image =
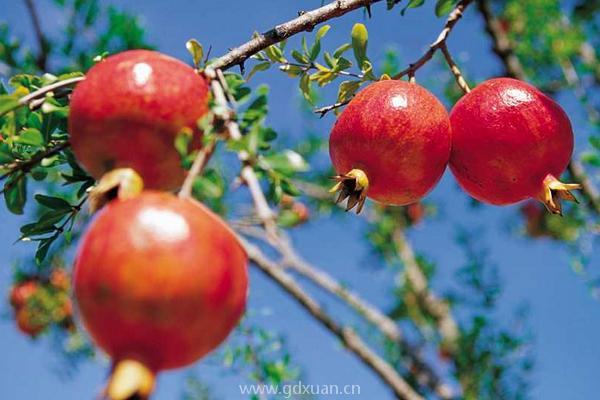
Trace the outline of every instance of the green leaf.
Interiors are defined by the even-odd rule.
[[[309,166],[302,156],[296,152],[291,150],[286,150],[284,151],[265,156],[261,160],[261,165],[267,169],[272,169],[282,173],[288,175],[298,172],[304,172],[308,170]]]
[[[335,58],[339,58],[341,55],[353,47],[352,46],[350,43],[345,43],[339,47],[334,51],[333,56]]]
[[[293,50],[291,53],[292,57],[299,63],[304,64],[310,64],[310,61],[307,56],[303,54],[296,50]]]
[[[412,8],[417,8],[422,6],[425,2],[425,0],[410,0],[406,7],[401,11],[401,15],[404,15],[407,9]]]
[[[338,58],[337,63],[335,70],[336,71],[342,71],[347,69],[351,67],[352,66],[352,62],[347,59],[343,57],[339,57],[341,58]]]
[[[41,132],[37,129],[32,128],[28,128],[23,131],[16,137],[15,142],[26,145],[36,146],[36,147],[44,145],[44,138]]]
[[[340,84],[338,92],[338,97],[337,102],[344,102],[350,100],[354,95],[360,86],[361,82],[359,81],[345,81]]]
[[[4,164],[9,163],[14,161],[14,157],[12,153],[8,144],[4,142],[0,142],[0,164]]]
[[[324,58],[326,63],[330,68],[334,68],[336,65],[337,64],[335,59],[328,53],[330,52],[325,52],[324,54]]]
[[[367,49],[368,37],[368,33],[367,29],[365,25],[360,23],[356,23],[351,32],[352,42],[352,46],[354,53],[355,59],[357,60],[358,66],[362,68],[364,62],[368,60],[366,53]]]
[[[202,45],[196,40],[195,39],[191,39],[186,42],[186,47],[188,51],[192,56],[195,67],[199,67],[203,59],[204,53]]]
[[[260,71],[264,71],[269,69],[271,65],[272,64],[268,61],[267,61],[255,64],[251,70],[248,74],[246,78],[247,81],[249,81],[253,75]]]
[[[54,235],[49,238],[40,241],[38,248],[35,254],[35,260],[38,265],[39,265],[43,262],[47,255],[50,247],[54,241],[58,238],[58,235]]]
[[[308,102],[312,104],[313,102],[311,92],[310,75],[306,74],[304,74],[301,78],[299,82],[299,86],[302,93],[304,97]]]
[[[590,136],[589,139],[590,144],[596,149],[599,149],[600,151],[600,137],[598,136]]]
[[[43,234],[55,231],[56,229],[55,224],[59,222],[67,215],[71,213],[71,209],[61,209],[57,210],[52,210],[42,214],[38,221],[24,225],[19,229],[22,234],[21,239],[25,237],[29,237]]]
[[[308,53],[309,58],[311,62],[316,60],[321,50],[321,45],[320,41],[330,29],[330,25],[324,25],[324,26],[320,28],[317,32],[315,37],[315,41],[311,47]]]
[[[332,27],[329,25],[324,25],[317,31],[315,39],[316,41],[320,41],[326,34],[330,29]]]
[[[264,51],[268,58],[274,62],[281,63],[286,63],[287,61],[284,56],[282,51],[281,48],[275,45],[270,45],[272,46],[267,47]]]
[[[4,196],[6,205],[9,211],[15,214],[19,215],[23,214],[23,210],[26,202],[26,185],[27,181],[26,177],[22,176],[12,177],[5,185],[4,190]]]
[[[185,158],[189,153],[189,146],[192,140],[192,135],[188,130],[183,130],[176,135],[174,142],[174,146],[176,150],[181,158]]]
[[[440,17],[445,15],[449,13],[452,9],[454,4],[454,0],[437,0],[437,2],[435,8],[435,13],[437,17]]]
[[[15,96],[11,95],[0,95],[0,116],[1,116],[19,107],[20,105],[19,101]]]
[[[585,164],[591,165],[595,167],[600,167],[600,157],[597,153],[587,152],[583,154],[582,154],[581,158],[582,162],[587,163]]]
[[[71,210],[72,208],[71,204],[62,198],[44,195],[42,194],[36,194],[34,197],[37,202],[46,207],[55,210]]]

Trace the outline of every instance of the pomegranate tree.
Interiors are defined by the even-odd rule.
[[[200,143],[198,120],[207,113],[209,92],[206,80],[187,65],[171,57],[154,51],[142,50],[133,50],[120,53],[100,62],[90,69],[85,80],[77,85],[71,97],[69,123],[70,140],[76,157],[89,173],[98,179],[113,168],[133,168],[142,178],[146,187],[152,189],[171,190],[176,188],[182,183],[185,173],[181,165],[180,157],[173,144],[177,134],[183,131],[195,136],[193,143],[198,147]]]
[[[528,198],[535,198],[544,203],[550,212],[560,214],[562,210],[560,199],[576,201],[570,190],[581,188],[579,184],[565,184],[558,180],[570,161],[574,146],[572,129],[568,116],[556,102],[531,85],[518,80],[507,78],[496,78],[484,82],[458,101],[450,115],[452,127],[452,153],[450,161],[451,170],[463,189],[476,199],[490,204],[503,205],[515,203]]]
[[[329,151],[334,168],[338,172],[337,183],[332,190],[339,190],[338,203],[348,197],[347,210],[357,205],[357,212],[361,211],[366,197],[388,205],[405,205],[416,202],[427,194],[441,178],[449,159],[451,142],[450,122],[446,110],[436,97],[418,84],[395,80],[383,80],[370,85],[355,96],[339,117],[331,133],[329,141]]]
[[[74,270],[74,291],[77,305],[84,325],[97,345],[109,354],[116,366],[107,390],[109,399],[127,398],[134,394],[144,397],[152,390],[154,374],[158,371],[182,367],[194,362],[218,346],[229,334],[240,318],[245,308],[247,289],[247,257],[235,235],[222,220],[202,205],[190,199],[182,199],[167,193],[147,191],[134,198],[112,200],[100,211],[82,239],[76,258]]]

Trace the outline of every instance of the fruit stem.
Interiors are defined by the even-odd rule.
[[[332,178],[338,182],[329,190],[332,193],[340,191],[336,201],[336,205],[348,198],[346,209],[348,211],[357,206],[356,213],[359,214],[362,210],[365,202],[369,184],[368,178],[365,172],[360,169],[353,169],[345,174],[336,175]]]
[[[109,400],[126,400],[134,398],[141,400],[148,399],[154,388],[155,380],[154,373],[147,367],[138,361],[127,359],[116,362],[105,390],[105,397]]]
[[[136,171],[130,168],[118,168],[110,171],[103,175],[98,182],[92,189],[89,194],[90,202],[90,212],[94,213],[110,201],[116,198],[123,200],[124,199],[135,197],[143,191],[143,180]]]
[[[562,207],[561,200],[572,201],[578,204],[578,201],[574,195],[569,191],[581,189],[581,184],[563,183],[561,182],[551,174],[548,174],[543,181],[543,186],[536,198],[546,206],[547,210],[553,214],[557,214],[562,216]]]

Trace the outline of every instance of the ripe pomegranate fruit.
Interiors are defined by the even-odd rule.
[[[339,117],[330,135],[329,148],[332,163],[339,175],[335,177],[338,182],[331,191],[341,190],[337,202],[348,198],[347,211],[357,205],[357,212],[361,211],[366,197],[388,205],[406,205],[417,201],[426,195],[441,178],[449,159],[451,142],[450,122],[444,106],[429,91],[415,83],[395,80],[383,80],[370,85],[355,96]]]
[[[116,364],[113,377],[108,387],[108,398],[129,398],[114,394],[119,391],[117,382],[119,373],[137,375],[140,382],[134,390],[142,391],[152,387],[147,378],[158,371],[186,366],[195,361],[219,345],[233,329],[244,311],[247,292],[247,256],[235,235],[220,218],[202,205],[190,199],[182,199],[168,193],[146,191],[133,198],[112,200],[100,211],[83,237],[78,250],[74,267],[73,282],[76,301],[83,322],[94,341],[112,357]]]
[[[176,189],[182,182],[185,176],[178,153],[174,147],[174,139],[179,132],[186,130],[195,135],[194,146],[198,147],[201,141],[196,122],[208,112],[209,89],[206,80],[187,65],[171,57],[154,51],[132,49],[107,58],[90,69],[85,79],[76,86],[71,97],[69,123],[70,140],[75,155],[88,172],[97,179],[114,168],[132,168],[140,174],[147,188],[166,190]]]
[[[450,117],[452,128],[452,153],[450,161],[451,170],[463,189],[479,201],[499,205],[512,204],[528,198],[535,198],[543,202],[550,212],[560,214],[562,210],[560,199],[576,201],[570,190],[581,188],[576,184],[564,184],[557,179],[568,165],[573,149],[573,135],[569,118],[558,104],[533,86],[518,80],[507,78],[496,78],[484,82],[458,101],[452,110]]]

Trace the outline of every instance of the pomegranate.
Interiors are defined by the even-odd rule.
[[[495,78],[482,83],[456,103],[450,115],[452,127],[452,153],[450,163],[451,170],[463,189],[476,199],[490,204],[503,205],[515,203],[528,198],[535,198],[543,202],[551,213],[562,214],[560,199],[576,201],[570,190],[581,188],[579,184],[564,184],[557,179],[568,165],[573,149],[573,135],[569,118],[558,104],[533,86],[518,80],[507,78]]]
[[[27,307],[23,307],[16,310],[15,318],[16,320],[18,329],[24,334],[33,338],[37,337],[41,333],[46,329],[47,325],[42,318],[41,318],[35,313],[33,309]]]
[[[23,307],[27,304],[28,299],[29,299],[37,292],[39,288],[39,283],[35,280],[30,279],[19,283],[14,286],[11,290],[9,299],[11,304],[15,309]]]
[[[85,80],[77,85],[71,97],[69,123],[70,139],[75,156],[91,175],[98,179],[107,172],[115,168],[132,168],[140,174],[147,188],[166,190],[176,189],[182,182],[185,176],[179,156],[174,146],[174,139],[178,133],[186,130],[195,135],[194,146],[198,147],[201,142],[196,122],[208,112],[209,89],[206,80],[187,65],[171,57],[157,52],[145,50],[130,50],[107,58],[90,69]]]
[[[64,268],[54,268],[50,274],[49,278],[49,282],[52,286],[58,290],[67,292],[69,290],[71,285],[70,282],[70,278],[67,272]]]
[[[229,334],[240,318],[245,308],[247,289],[247,257],[235,235],[220,218],[202,205],[190,199],[182,199],[168,193],[146,191],[133,198],[112,200],[99,212],[82,239],[76,258],[73,276],[74,291],[78,308],[84,324],[94,341],[112,357],[116,364],[113,378],[108,387],[109,398],[122,398],[115,394],[119,372],[126,375],[137,369],[140,382],[135,391],[153,386],[146,379],[158,371],[186,366],[217,347]]]
[[[331,133],[329,141],[331,161],[338,174],[335,178],[338,182],[331,191],[340,191],[337,203],[348,197],[347,211],[357,205],[357,212],[361,211],[366,197],[388,205],[405,205],[416,202],[427,194],[440,179],[446,167],[450,155],[451,135],[449,118],[444,106],[429,91],[415,83],[393,80],[383,80],[370,85],[355,96],[339,117]]]

